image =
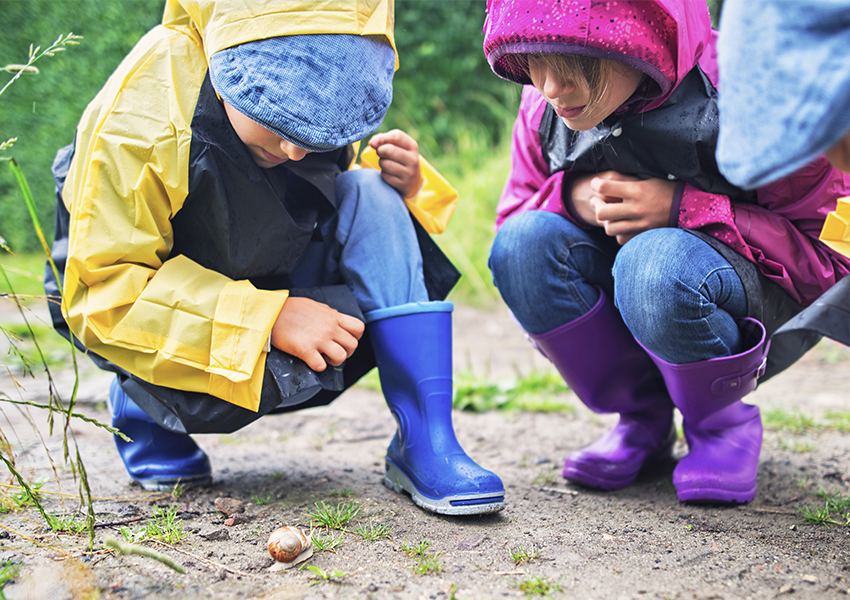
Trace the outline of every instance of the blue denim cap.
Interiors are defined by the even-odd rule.
[[[719,105],[720,123],[717,157],[720,169],[730,182],[746,188],[759,187],[793,172],[809,163],[844,137],[850,127],[850,8],[843,0],[727,0],[723,5],[718,46],[720,81]]]
[[[289,141],[305,149],[315,152],[329,151],[366,137],[380,125],[392,100],[392,81],[395,65],[395,53],[390,45],[363,36],[344,34],[312,34],[276,37],[245,43],[216,52],[211,58],[209,71],[213,87],[222,98],[243,114]]]

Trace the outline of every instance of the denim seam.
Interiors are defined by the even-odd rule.
[[[579,292],[574,281],[568,281],[568,275],[570,271],[575,271],[580,274],[579,270],[568,264],[568,262],[571,258],[571,253],[574,248],[584,241],[572,238],[565,241],[561,251],[558,257],[558,261],[561,266],[561,271],[560,278],[565,287],[569,292],[575,305],[581,307],[584,314],[592,308],[585,300]]]

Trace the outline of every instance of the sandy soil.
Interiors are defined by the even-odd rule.
[[[759,475],[759,494],[752,504],[733,508],[680,505],[671,483],[672,466],[644,475],[631,488],[607,494],[569,485],[559,476],[563,459],[571,450],[592,442],[615,422],[615,417],[594,415],[569,394],[574,411],[549,414],[493,411],[482,414],[454,413],[456,428],[462,445],[479,463],[500,475],[507,487],[507,509],[492,516],[457,518],[430,515],[381,485],[383,453],[396,427],[378,392],[355,387],[330,407],[265,418],[234,434],[196,437],[213,462],[214,485],[177,496],[145,493],[127,478],[108,432],[77,421],[72,427],[91,481],[98,524],[93,555],[84,536],[51,534],[33,509],[0,516],[0,565],[10,560],[20,567],[20,575],[3,590],[7,598],[90,598],[93,589],[106,599],[177,598],[254,599],[320,598],[476,599],[533,597],[533,585],[555,598],[622,599],[737,599],[845,597],[850,586],[850,527],[806,524],[797,509],[816,503],[819,488],[848,494],[850,434],[827,428],[802,434],[766,430]],[[524,340],[503,307],[488,311],[458,307],[455,320],[455,370],[503,382],[549,365]],[[850,353],[843,348],[823,343],[790,370],[763,385],[749,398],[765,411],[801,412],[822,424],[829,410],[847,410]],[[317,501],[332,506],[353,502],[359,510],[335,552],[318,552],[306,563],[330,578],[308,569],[271,573],[266,542],[271,531],[282,524],[308,528]],[[74,512],[76,488],[70,469],[62,465],[61,435],[42,426],[43,443],[17,410],[1,402],[0,429],[14,447],[20,469],[29,477],[50,476],[43,489],[71,494],[42,496],[50,512]],[[104,539],[120,538],[119,526],[140,530],[155,506],[174,509],[186,535],[178,544],[143,543],[186,567],[182,575],[147,557],[104,552]],[[108,377],[84,363],[80,391],[80,411],[104,422]],[[245,509],[231,526],[214,502],[223,498],[238,500]],[[26,381],[22,397],[43,402],[47,383],[41,378]],[[419,575],[423,561],[402,550],[430,541],[425,562],[440,569]],[[371,525],[391,527],[389,538],[370,541],[358,533]],[[72,380],[67,371],[54,372],[60,391],[65,395]],[[0,391],[18,397],[8,376],[0,379]],[[533,558],[519,564],[511,556],[524,552]],[[53,458],[58,480],[52,473],[45,445]],[[682,439],[676,446],[677,457],[687,452]],[[33,410],[34,419],[43,426],[44,414]]]

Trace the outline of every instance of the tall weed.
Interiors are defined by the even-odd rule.
[[[70,424],[73,417],[93,421],[73,412],[79,380],[77,376],[70,397],[66,404],[51,374],[48,358],[43,351],[22,298],[15,294],[15,288],[4,266],[0,262],[0,281],[5,291],[3,297],[14,303],[22,322],[18,329],[21,335],[0,324],[0,329],[7,340],[9,347],[9,354],[19,360],[19,373],[23,376],[33,376],[35,368],[42,368],[47,377],[46,404],[14,399],[8,394],[0,392],[0,402],[38,408],[45,411],[50,434],[52,435],[55,415],[62,415],[63,459],[70,467],[79,486],[80,504],[85,507],[85,526],[89,534],[89,544],[93,545],[95,516],[92,506],[92,497],[84,464]],[[0,161],[8,165],[21,194],[36,237],[57,279],[56,268],[51,257],[50,248],[41,226],[32,192],[21,167],[14,158],[5,154],[12,148],[18,138],[10,138],[0,144]],[[0,96],[21,76],[39,74],[34,64],[43,57],[52,57],[69,47],[78,44],[81,37],[70,33],[59,36],[50,46],[43,48],[30,45],[28,59],[25,64],[11,64],[1,69],[13,75],[0,89]],[[31,483],[27,481],[16,468],[16,458],[6,433],[0,429],[0,456],[16,483],[22,488],[49,526],[55,523],[55,518],[48,515]],[[25,336],[33,345],[33,356],[27,355],[17,347]],[[77,371],[76,355],[71,341],[71,354],[75,375]],[[12,369],[7,366],[13,385],[19,386],[20,382],[14,377]],[[0,238],[0,252],[12,252]],[[73,443],[73,457],[69,440]]]

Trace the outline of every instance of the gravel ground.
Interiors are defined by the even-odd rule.
[[[673,464],[642,475],[633,487],[603,494],[568,484],[559,476],[564,456],[595,439],[615,422],[616,417],[594,415],[570,393],[565,398],[576,410],[548,413],[492,411],[480,414],[454,412],[456,430],[463,446],[476,461],[500,475],[507,487],[507,509],[492,516],[459,518],[430,515],[381,485],[383,454],[396,427],[378,392],[357,386],[331,406],[265,418],[235,434],[196,436],[213,463],[214,485],[176,495],[147,493],[127,479],[108,432],[77,420],[71,427],[89,476],[97,520],[94,552],[89,552],[86,536],[50,533],[34,508],[0,515],[0,566],[10,560],[20,573],[2,589],[7,599],[150,598],[280,599],[297,598],[478,599],[535,597],[606,599],[736,599],[845,597],[850,587],[850,527],[810,524],[802,518],[800,509],[824,504],[819,489],[848,495],[850,434],[827,426],[831,410],[846,411],[850,351],[824,342],[791,369],[760,387],[749,399],[776,417],[810,416],[813,427],[800,434],[776,428],[766,431],[759,472],[759,493],[752,504],[733,508],[680,505],[671,483]],[[502,382],[550,367],[528,344],[503,308],[488,310],[458,307],[455,314],[455,372]],[[70,515],[77,509],[75,479],[63,460],[61,431],[49,432],[41,411],[31,411],[38,428],[32,428],[17,408],[1,402],[0,429],[14,449],[18,467],[31,481],[47,475],[43,490],[69,494],[41,496],[49,512]],[[312,513],[320,503],[359,510],[344,531],[313,533],[327,543],[329,534],[343,539],[335,551],[315,552],[306,569],[268,572],[273,563],[265,545],[271,531],[284,524],[309,529]],[[123,540],[120,528],[142,532],[155,510],[172,514],[185,535],[179,543],[141,542],[141,546],[168,556],[186,569],[183,575],[146,556],[114,554],[103,546],[108,538]],[[104,422],[108,377],[82,361],[79,411]],[[8,373],[0,381],[0,392],[44,403],[47,385],[44,377],[24,381],[25,390],[16,390]],[[66,398],[73,380],[68,369],[53,370],[58,389]],[[686,453],[684,440],[678,440],[676,456]],[[384,529],[390,537],[367,540]]]

